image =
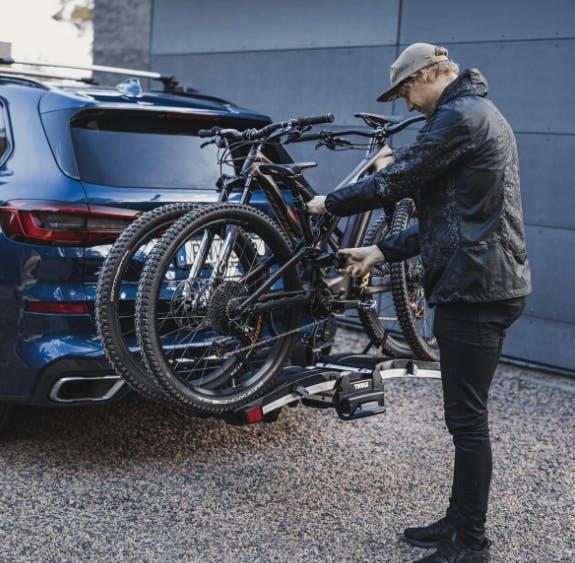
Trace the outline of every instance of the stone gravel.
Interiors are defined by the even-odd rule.
[[[0,441],[0,561],[107,561],[280,562],[411,561],[427,553],[402,543],[399,536],[405,526],[433,521],[444,511],[452,472],[452,443],[444,427],[440,383],[436,381],[396,381],[387,385],[387,414],[346,423],[329,410],[284,409],[277,423],[234,428],[216,420],[188,418],[136,399],[103,407],[56,409],[21,408],[12,428]],[[575,562],[575,381],[502,365],[494,382],[490,404],[495,467],[489,519],[489,535],[493,542],[493,562]],[[342,329],[337,343],[346,350],[362,348],[364,336]]]

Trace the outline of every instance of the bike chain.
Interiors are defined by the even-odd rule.
[[[304,330],[311,327],[315,327],[319,325],[323,320],[317,320],[313,322],[272,337],[270,337],[255,344],[249,345],[239,349],[233,351],[223,357],[222,359],[225,360],[229,358],[245,352],[250,351],[290,335],[295,334]],[[217,345],[219,341],[214,341],[214,344]],[[224,341],[223,339],[220,341]]]

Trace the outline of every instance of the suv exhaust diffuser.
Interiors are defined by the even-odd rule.
[[[62,403],[91,402],[102,402],[110,400],[122,389],[125,383],[121,377],[117,375],[106,375],[97,377],[71,376],[62,377],[55,382],[50,392],[50,399],[55,402]]]

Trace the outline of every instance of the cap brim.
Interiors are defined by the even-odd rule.
[[[377,102],[386,102],[395,100],[399,95],[398,92],[400,84],[395,86],[381,93],[377,98]]]

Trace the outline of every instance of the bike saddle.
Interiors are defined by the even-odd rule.
[[[370,113],[360,112],[362,113],[355,113],[354,116],[363,119],[367,125],[374,127],[383,126],[387,124],[395,124],[399,123],[404,120],[404,116],[385,115],[381,115]]]
[[[295,176],[301,173],[305,169],[318,166],[316,162],[301,162],[299,163],[273,164],[261,164],[259,167],[261,173],[268,175],[274,175],[282,177],[286,177]]]

